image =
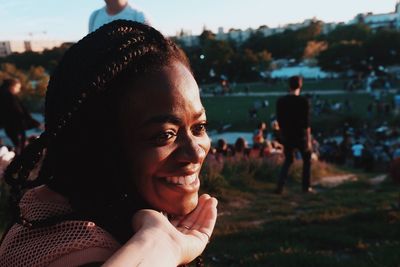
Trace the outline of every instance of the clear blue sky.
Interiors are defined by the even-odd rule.
[[[150,16],[154,26],[167,35],[173,35],[181,29],[190,30],[195,34],[200,33],[204,25],[209,29],[216,31],[218,27],[222,25],[225,29],[236,28],[245,29],[249,27],[256,28],[261,25],[272,27],[292,23],[301,22],[308,18],[316,17],[326,22],[347,22],[359,13],[371,12],[376,13],[384,13],[393,12],[397,0],[128,0],[133,4],[138,6]],[[35,39],[53,39],[69,41],[76,41],[83,37],[87,32],[88,17],[92,11],[105,5],[103,0],[0,0],[0,40],[25,39],[30,39],[29,33],[32,33]]]

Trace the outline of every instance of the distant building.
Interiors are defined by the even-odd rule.
[[[318,21],[314,18],[312,19],[308,19],[301,23],[295,23],[289,24],[275,28],[270,28],[264,25],[255,30],[251,28],[245,30],[237,29],[231,29],[227,32],[224,32],[224,30],[221,26],[218,30],[216,37],[217,40],[233,40],[237,42],[237,43],[241,43],[247,40],[253,33],[257,32],[261,33],[265,37],[284,32],[284,31],[289,29],[292,30],[297,30],[308,26],[312,23]]]
[[[216,40],[231,40],[235,41],[239,44],[244,42],[255,32],[261,33],[265,37],[277,34],[282,33],[286,30],[297,30],[309,26],[314,23],[319,21],[315,18],[307,19],[300,23],[292,23],[274,28],[270,28],[264,25],[256,29],[249,28],[245,30],[237,29],[231,29],[226,32],[220,26],[216,35]],[[359,14],[347,24],[351,24],[363,23],[374,29],[387,28],[400,30],[400,0],[396,4],[394,12],[383,14],[375,14],[369,13],[363,14]],[[188,46],[198,45],[198,36],[194,36],[189,32],[182,32],[175,38]],[[335,29],[338,25],[346,25],[342,22],[337,23],[333,22],[331,23],[322,23],[322,33],[327,34]]]
[[[20,53],[25,52],[26,50],[24,41],[0,41],[0,57],[5,57],[15,52]]]
[[[335,28],[339,26],[344,25],[344,22],[337,23],[333,22],[331,23],[323,23],[322,28],[322,32],[323,34],[327,34],[334,30]]]
[[[0,57],[5,57],[13,53],[21,53],[29,51],[37,52],[41,52],[45,50],[46,49],[52,49],[52,48],[60,46],[63,42],[60,41],[42,40],[20,41],[15,40],[17,41],[0,41]]]
[[[182,29],[181,31],[177,33],[176,38],[180,43],[187,47],[189,47],[194,46],[199,44],[199,36],[192,35],[192,33],[191,31],[187,31]]]
[[[374,30],[382,28],[396,29],[400,29],[400,2],[399,0],[396,4],[394,12],[382,14],[374,14],[370,12],[368,13],[362,14],[358,14],[354,19],[349,22],[349,24],[353,24],[362,23],[367,25],[372,29]]]
[[[256,31],[260,33],[264,36],[266,37],[269,36],[279,33],[283,32],[285,30],[282,28],[269,28],[269,27],[264,25],[264,26],[259,27]]]
[[[309,26],[310,24],[319,21],[315,18],[305,20],[301,23],[293,23],[278,27],[274,28],[270,28],[264,25],[256,29],[249,28],[245,30],[237,29],[229,29],[226,33],[223,27],[219,27],[216,36],[216,40],[230,40],[234,41],[239,44],[245,42],[252,34],[257,32],[261,34],[266,37],[276,34],[282,33],[286,30],[297,30]],[[176,35],[178,41],[183,42],[186,46],[190,46],[198,44],[198,36],[194,36],[189,32],[182,31]],[[323,25],[322,33],[327,33],[335,29],[337,25],[341,25],[338,23],[327,23]]]
[[[245,30],[237,29],[231,29],[227,32],[225,34],[223,27],[220,27],[216,36],[216,39],[219,40],[232,40],[238,43],[241,43],[247,40],[251,35],[254,31],[253,29],[249,28]]]

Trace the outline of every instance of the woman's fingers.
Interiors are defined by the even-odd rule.
[[[202,211],[199,215],[197,221],[193,224],[191,228],[192,230],[196,230],[204,234],[209,238],[211,237],[213,230],[214,229],[217,217],[217,207],[218,201],[214,198],[210,198],[205,204],[203,209]]]
[[[206,199],[210,198],[211,197],[207,194],[204,194],[199,197],[197,206],[196,207],[191,213],[185,216],[176,217],[172,219],[170,219],[171,224],[175,226],[176,227],[180,227],[182,222],[183,223],[187,226],[190,227],[192,223],[194,222],[190,223],[191,219],[192,221],[196,219],[193,218],[197,217],[197,216],[199,212],[202,208]]]
[[[195,209],[189,214],[188,215],[173,219],[171,222],[180,232],[184,234],[188,234],[190,231],[193,225],[199,216],[203,209],[206,202],[210,197],[208,194],[204,194],[199,197],[198,203]]]
[[[207,243],[211,236],[216,222],[217,216],[217,199],[210,197],[205,199],[201,206],[191,218],[187,220],[182,220],[180,225],[177,228],[180,232],[186,235],[191,235],[205,242],[204,245]]]
[[[189,257],[185,257],[185,255],[192,255],[196,250],[196,254],[199,255],[203,252],[212,234],[215,224],[217,216],[217,199],[209,197],[204,203],[201,209],[196,215],[196,219],[193,223],[190,229],[186,229],[190,227],[182,229],[182,225],[178,228],[181,232],[185,243],[184,249],[182,255],[184,255],[184,262],[190,262]]]
[[[205,203],[211,198],[208,194],[204,194],[199,197],[198,204],[194,210],[190,213],[184,217],[180,220],[178,226],[184,226],[185,228],[189,227],[189,229],[193,227],[191,226],[197,221],[199,216],[203,210],[204,208]]]

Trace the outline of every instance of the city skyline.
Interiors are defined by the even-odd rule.
[[[150,18],[154,27],[169,36],[174,35],[182,29],[199,35],[204,27],[216,32],[219,26],[226,30],[233,28],[243,29],[252,28],[257,28],[262,25],[266,25],[270,27],[277,27],[292,23],[298,23],[314,17],[325,22],[347,22],[354,18],[357,14],[371,12],[375,14],[393,12],[397,0],[358,0],[348,1],[344,0],[328,1],[306,0],[301,1],[287,0],[274,1],[264,0],[216,0],[191,1],[173,0],[167,1],[145,0],[128,1],[143,10]],[[2,25],[0,29],[0,40],[18,40],[45,39],[71,41],[77,41],[87,34],[87,25],[89,16],[92,11],[103,6],[105,1],[54,0],[16,0],[10,1],[0,0],[0,15],[2,19]]]

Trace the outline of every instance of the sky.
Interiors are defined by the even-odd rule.
[[[219,27],[224,27],[225,31],[231,28],[244,29],[251,27],[256,28],[262,25],[273,27],[282,26],[289,23],[297,23],[315,17],[325,22],[347,22],[360,13],[371,12],[375,14],[394,12],[396,0],[129,0],[129,3],[141,9],[149,16],[153,26],[166,35],[174,35],[182,29],[198,34],[202,31],[204,27],[216,32]],[[24,40],[37,39],[71,41],[76,41],[87,35],[88,25],[88,19],[92,11],[104,6],[104,0],[0,0],[0,40]]]

